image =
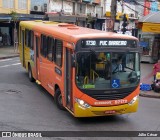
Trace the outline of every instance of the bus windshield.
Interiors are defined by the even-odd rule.
[[[81,52],[77,53],[76,58],[77,63],[76,66],[76,83],[79,89],[89,89],[104,90],[108,89],[119,88],[134,87],[138,85],[140,80],[140,74],[139,57],[139,53],[135,52],[119,52],[121,53],[115,52],[96,52],[92,50],[89,52]]]

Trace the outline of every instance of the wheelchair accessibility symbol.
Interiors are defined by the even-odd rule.
[[[120,86],[120,80],[118,79],[113,79],[112,82],[112,88],[119,88]]]

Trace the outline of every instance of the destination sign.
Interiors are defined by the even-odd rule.
[[[132,40],[94,40],[90,39],[92,40],[82,40],[81,46],[82,44],[82,48],[95,47],[127,47],[136,48],[136,41]]]

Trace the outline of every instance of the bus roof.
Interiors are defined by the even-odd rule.
[[[45,21],[39,20],[36,20],[32,21],[22,21],[20,22],[20,26],[22,26],[29,29],[33,29],[35,26],[40,25],[46,26],[47,23],[47,25],[50,24],[51,25],[58,24],[58,22]]]
[[[110,32],[106,32],[104,31],[87,28],[74,25],[75,24],[61,23],[49,21],[22,21],[20,24],[20,25],[30,29],[32,29],[38,32],[38,31],[41,33],[54,36],[54,37],[58,37],[58,38],[66,40],[70,42],[77,42],[77,40],[85,38],[89,39],[96,38],[107,38],[128,39],[132,39],[137,40],[137,38],[132,36],[119,34]]]

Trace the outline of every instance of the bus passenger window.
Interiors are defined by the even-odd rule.
[[[25,29],[25,46],[29,47],[28,46],[28,34],[29,30],[27,29]]]
[[[63,46],[63,42],[60,40],[56,39],[55,42],[55,53],[54,51],[55,58],[54,56],[55,59],[54,60],[58,66],[62,66],[62,54]]]
[[[28,39],[27,41],[27,45],[30,49],[31,47],[31,32],[32,31],[28,30],[28,35],[27,39]]]
[[[25,43],[26,47],[28,47],[32,49],[33,49],[32,46],[32,33],[33,31],[26,29],[25,30]]]
[[[41,38],[41,55],[45,57],[47,56],[47,37],[44,35],[42,35]]]
[[[21,43],[22,39],[21,41],[22,31],[21,26],[19,26],[19,43]]]
[[[48,60],[53,61],[53,50],[54,42],[53,38],[49,37],[48,36],[47,47],[47,56]]]
[[[30,47],[33,51],[34,47],[34,33],[35,32],[31,31],[31,38],[30,43]]]

